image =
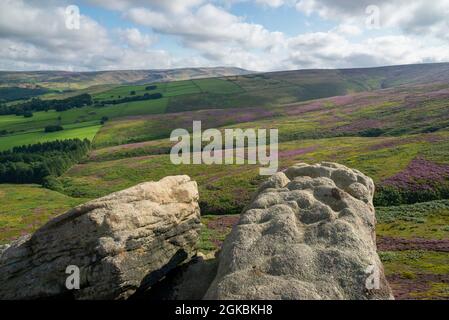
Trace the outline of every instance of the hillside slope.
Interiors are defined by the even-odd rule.
[[[9,114],[0,116],[0,150],[27,143],[72,137],[86,137],[93,140],[93,149],[88,158],[53,180],[50,187],[57,202],[41,202],[49,190],[37,186],[19,185],[0,185],[0,197],[7,212],[0,214],[0,242],[8,242],[20,235],[34,230],[51,216],[81,199],[98,197],[145,181],[156,180],[168,175],[189,174],[198,184],[204,225],[199,247],[206,253],[219,249],[236,216],[250,200],[253,193],[264,178],[258,175],[258,165],[175,165],[170,162],[169,153],[173,143],[168,138],[174,128],[192,129],[192,120],[201,120],[204,128],[278,129],[280,170],[300,162],[316,163],[322,161],[336,162],[359,170],[373,178],[376,185],[375,204],[379,206],[377,238],[387,276],[397,298],[449,298],[449,226],[449,92],[449,64],[426,64],[378,68],[333,70],[307,70],[252,74],[172,82],[157,82],[149,86],[145,84],[107,85],[64,93],[48,93],[40,97],[52,99],[69,94],[90,93],[94,104],[59,112],[55,110],[33,112],[31,117]],[[161,98],[153,100],[119,101],[124,98],[142,97],[146,94],[161,93]],[[44,128],[49,125],[62,125],[63,131],[45,133]]]
[[[159,81],[171,81],[212,77],[216,77],[247,74],[251,72],[239,68],[223,67],[215,67],[213,68],[190,68],[159,70],[125,70],[109,71],[87,72],[49,71],[16,72],[0,71],[0,86],[33,86],[37,85],[48,88],[71,89],[80,89],[95,85],[114,84],[128,84],[149,83]]]

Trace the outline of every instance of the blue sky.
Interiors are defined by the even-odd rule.
[[[301,12],[294,10],[289,6],[283,6],[276,8],[268,6],[262,6],[250,1],[245,2],[238,2],[232,5],[226,5],[224,2],[224,7],[230,12],[237,16],[244,18],[247,22],[252,23],[260,24],[272,31],[282,31],[289,35],[293,36],[299,33],[314,31],[322,31],[327,29],[331,26],[335,26],[335,22],[324,21],[315,15],[308,16]],[[81,13],[95,18],[96,20],[109,28],[132,27],[139,27],[139,25],[133,23],[127,19],[121,18],[122,12],[118,11],[109,10],[88,1],[71,1],[80,7]]]
[[[1,0],[0,5],[0,70],[76,70],[151,69],[193,67],[229,66],[261,71],[312,68],[344,68],[416,63],[449,61],[449,0],[399,0],[392,1],[382,0],[207,0],[60,0],[29,1],[25,0]],[[79,11],[79,28],[69,28],[66,20],[78,17],[65,9],[74,4]]]

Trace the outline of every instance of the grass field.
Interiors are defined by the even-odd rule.
[[[160,83],[154,84],[157,88],[153,90],[146,90],[147,85],[125,86],[121,86],[110,89],[108,86],[96,87],[92,92],[94,100],[100,101],[118,99],[131,96],[131,91],[135,91],[135,95],[142,95],[146,93],[154,93],[159,92],[163,94],[164,98],[160,99],[130,102],[120,104],[101,107],[89,106],[91,107],[76,108],[61,112],[57,112],[53,110],[45,112],[34,112],[32,118],[25,118],[21,116],[9,115],[0,116],[0,130],[5,130],[10,133],[28,132],[32,132],[40,130],[49,125],[60,124],[64,126],[87,122],[98,121],[105,117],[112,119],[120,118],[130,116],[136,116],[156,114],[161,114],[165,113],[170,99],[172,97],[187,95],[202,92],[201,86],[206,90],[222,90],[228,94],[240,89],[226,80],[210,79],[206,80],[199,80],[197,83],[190,80],[166,83]],[[17,136],[12,136],[8,139],[3,140],[8,142],[3,149],[16,145],[12,142],[17,141]],[[28,143],[29,139],[30,135],[24,137]]]
[[[50,190],[48,190],[36,185],[16,185],[0,184],[0,201],[2,204],[0,207],[0,244],[6,243],[18,237],[18,236],[32,232],[52,218],[87,200],[86,199],[72,198]]]
[[[203,92],[219,94],[227,94],[240,93],[245,91],[241,87],[234,83],[234,82],[222,79],[204,79],[200,80],[193,80],[193,83],[198,86],[201,90]]]
[[[164,113],[167,105],[167,101],[166,97],[161,99],[153,100],[138,101],[130,102],[119,104],[115,106],[106,107],[106,110],[100,110],[101,114],[105,114],[107,116],[112,118],[116,118],[130,116],[146,115],[151,114],[159,114]],[[117,110],[112,109],[117,106]]]
[[[61,112],[57,112],[53,110],[46,112],[35,112],[31,118],[25,118],[21,116],[9,115],[0,116],[0,130],[16,131],[28,131],[43,128],[48,125],[59,123],[63,125],[97,120],[101,120],[102,117],[107,117],[111,119],[122,117],[140,115],[164,113],[167,103],[167,99],[163,99],[139,101],[124,103],[116,105],[101,107],[90,107],[76,108]]]
[[[10,115],[4,115],[0,116],[0,128],[5,129],[9,129],[22,124],[28,126],[34,122],[41,122],[51,120],[56,120],[58,116],[56,111],[52,110],[47,112],[34,112],[33,117],[27,118],[22,116]]]
[[[165,93],[164,91],[164,96],[171,97],[173,97],[187,95],[198,93],[201,93],[201,89],[191,80],[185,80],[187,81],[171,82],[166,84]]]
[[[100,125],[89,125],[84,127],[77,125],[79,127],[72,128],[71,129],[69,125],[67,129],[62,131],[47,133],[42,131],[19,134],[0,137],[0,151],[11,149],[12,147],[17,146],[32,144],[57,140],[72,139],[78,138],[79,139],[87,139],[92,140],[100,128]]]
[[[377,229],[377,234],[381,237],[394,237],[408,239],[416,238],[437,239],[449,239],[449,200],[440,200],[431,202],[414,204],[415,205],[406,205],[395,207],[380,207],[377,211],[378,224]]]
[[[100,101],[118,99],[128,97],[132,97],[131,92],[133,91],[136,96],[141,96],[147,93],[151,94],[156,93],[160,93],[165,97],[172,97],[200,93],[204,90],[213,90],[225,93],[230,93],[235,92],[235,88],[240,89],[236,86],[231,84],[224,80],[214,79],[205,79],[203,80],[191,80],[157,83],[146,85],[121,86],[94,95],[92,99]],[[146,90],[146,86],[156,86],[156,89]],[[229,89],[234,87],[234,91]]]

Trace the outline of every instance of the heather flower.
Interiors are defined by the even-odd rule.
[[[281,151],[279,153],[279,157],[285,157],[283,158],[291,157],[295,156],[302,155],[315,151],[317,148],[317,146],[313,146],[305,148],[291,150]]]
[[[392,186],[403,189],[415,191],[433,190],[437,186],[449,181],[449,165],[443,164],[438,164],[421,158],[417,158],[412,160],[405,170],[393,176],[382,181],[382,185]]]

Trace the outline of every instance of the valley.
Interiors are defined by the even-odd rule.
[[[71,92],[43,92],[36,98],[57,100],[89,93],[93,104],[64,110],[32,111],[32,116],[9,114],[0,115],[0,151],[7,151],[19,146],[68,139],[89,139],[92,145],[89,154],[62,174],[54,177],[50,189],[34,184],[0,184],[0,244],[9,242],[40,227],[49,219],[76,205],[146,181],[158,180],[166,176],[186,174],[198,183],[203,226],[199,249],[206,254],[216,251],[261,182],[267,178],[258,175],[258,165],[173,165],[168,157],[173,143],[169,139],[170,133],[177,128],[191,129],[193,120],[201,120],[205,128],[216,128],[222,131],[227,128],[278,129],[280,170],[299,162],[314,163],[324,161],[337,162],[360,171],[373,178],[376,188],[374,202],[377,212],[377,243],[387,276],[398,299],[449,299],[449,64],[428,64],[364,69],[308,70],[253,74],[220,74],[215,78],[195,79],[189,72],[182,81],[169,81],[171,76],[154,81],[147,73],[129,73],[127,80],[97,80],[107,75],[102,73],[81,83],[81,75],[70,87]],[[31,74],[29,78],[43,83],[42,87],[53,90],[62,86],[62,80]],[[14,75],[0,74],[0,80],[7,79],[9,84],[19,81]],[[7,106],[21,104],[29,97],[1,103]],[[63,131],[45,132],[47,126],[61,126]],[[161,94],[154,99],[149,99],[149,94]],[[142,100],[121,102],[137,98]]]

